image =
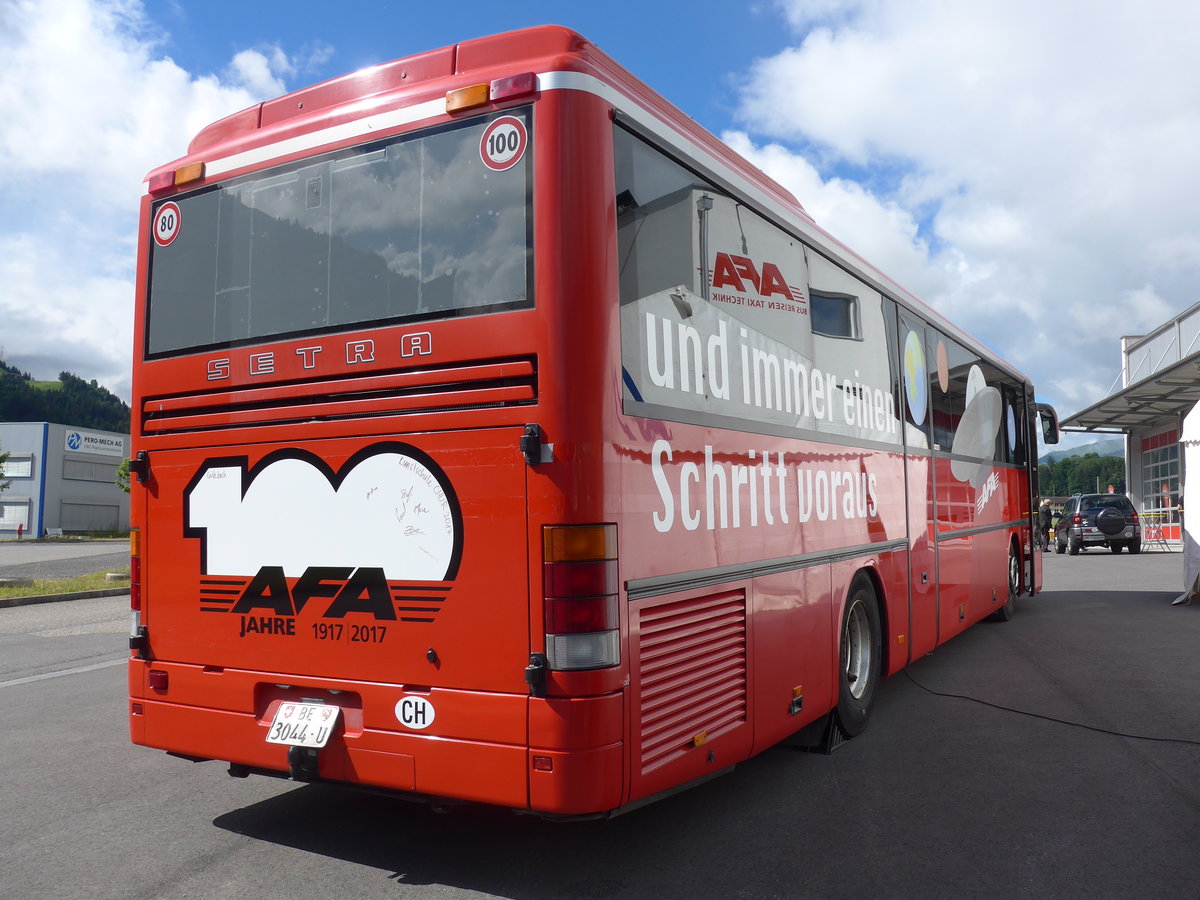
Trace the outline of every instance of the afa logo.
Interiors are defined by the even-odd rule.
[[[750,258],[718,251],[715,258],[712,277],[712,289],[728,288],[743,294],[754,293],[765,300],[775,295],[794,302],[803,302],[803,295],[801,291],[792,289],[786,282],[778,266],[771,262],[764,262],[760,270]]]
[[[245,457],[208,460],[195,474],[185,492],[185,537],[201,542],[200,610],[240,615],[240,633],[296,634],[296,617],[313,618],[312,636],[325,640],[383,640],[384,627],[342,626],[348,614],[362,614],[377,622],[433,622],[451,590],[462,556],[462,514],[451,483],[436,462],[415,447],[390,441],[361,450],[335,471],[318,456],[299,450],[278,450],[251,467]]]

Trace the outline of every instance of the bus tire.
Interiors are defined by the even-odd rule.
[[[850,737],[860,734],[866,727],[878,686],[882,665],[882,650],[880,618],[876,593],[870,577],[860,572],[852,582],[841,625],[838,675],[839,685],[839,699],[835,712],[842,731]]]
[[[1004,622],[1011,620],[1015,612],[1015,607],[1019,591],[1020,577],[1020,557],[1016,545],[1012,544],[1010,548],[1007,581],[1007,599],[1004,605],[991,614],[989,618],[995,621]]]

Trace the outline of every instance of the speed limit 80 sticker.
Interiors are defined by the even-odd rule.
[[[153,219],[152,228],[154,238],[157,244],[164,247],[170,244],[178,235],[181,224],[181,217],[180,210],[177,204],[173,202],[167,202],[160,207]]]
[[[528,145],[528,129],[521,119],[511,116],[503,116],[491,122],[484,130],[480,144],[480,155],[484,164],[493,171],[504,171],[516,165],[523,157]]]

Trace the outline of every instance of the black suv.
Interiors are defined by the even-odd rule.
[[[1141,528],[1137,512],[1127,497],[1115,494],[1076,494],[1068,500],[1055,529],[1055,551],[1060,554],[1068,551],[1073,555],[1091,546],[1106,546],[1114,553],[1119,553],[1126,546],[1132,554],[1141,551]]]

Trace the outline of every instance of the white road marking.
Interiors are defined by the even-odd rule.
[[[112,660],[85,666],[82,666],[0,682],[0,688],[15,686],[68,675],[83,673],[127,663],[128,657]]]

